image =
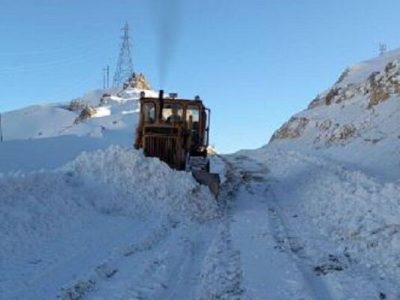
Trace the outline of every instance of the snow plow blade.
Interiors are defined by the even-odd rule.
[[[213,173],[208,173],[207,171],[201,170],[194,170],[196,171],[192,171],[193,176],[200,184],[208,186],[210,190],[214,195],[217,199],[218,198],[220,183],[220,179],[219,174]]]

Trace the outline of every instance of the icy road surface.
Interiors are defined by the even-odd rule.
[[[362,240],[346,240],[346,234],[339,230],[340,225],[347,226],[345,219],[339,223],[333,207],[326,207],[327,216],[320,220],[318,204],[312,201],[306,202],[305,197],[323,197],[340,204],[339,198],[362,195],[364,200],[370,195],[394,195],[396,187],[377,182],[355,171],[343,169],[336,164],[290,152],[246,152],[216,159],[225,177],[217,207],[212,207],[208,193],[192,194],[192,181],[186,181],[186,175],[171,171],[153,160],[149,162],[141,156],[126,153],[121,148],[111,148],[104,153],[86,154],[68,167],[67,182],[63,176],[49,186],[47,178],[41,183],[40,175],[1,179],[1,184],[18,185],[24,190],[30,182],[40,188],[30,187],[32,195],[42,192],[52,197],[51,185],[66,191],[70,188],[85,198],[86,186],[71,178],[80,174],[95,180],[92,188],[104,188],[98,193],[90,194],[100,202],[90,214],[82,199],[74,201],[83,207],[70,208],[64,201],[70,201],[68,191],[58,207],[61,214],[66,213],[61,206],[65,204],[75,217],[52,219],[48,224],[63,224],[60,228],[45,228],[40,230],[56,234],[47,238],[39,235],[37,240],[31,240],[31,248],[13,252],[4,250],[0,262],[0,299],[328,299],[399,299],[398,270],[392,266],[397,257],[390,249],[380,254],[368,252],[363,248]],[[130,164],[141,169],[139,179],[150,168],[148,182],[134,182],[134,186],[148,202],[145,207],[136,199],[131,200],[143,214],[115,214],[118,198],[129,196],[124,191],[134,192],[126,182],[120,190],[104,192],[107,184],[127,181],[136,172],[123,167],[126,160],[117,157],[130,156]],[[372,224],[382,228],[382,243],[375,246],[385,248],[398,236],[396,232],[387,233],[386,220],[381,219]],[[188,191],[186,196],[191,202],[179,198],[177,185],[165,188],[160,180],[171,177],[168,185],[180,180],[180,188]],[[20,212],[15,218],[29,219],[29,211],[18,209],[18,198],[13,207]],[[370,237],[360,229],[366,243],[374,241],[374,233]],[[103,202],[113,198],[113,207]],[[119,178],[113,179],[119,170],[124,170]],[[198,199],[203,199],[208,206],[202,207]],[[19,243],[6,235],[4,241],[9,241]],[[364,229],[371,225],[359,221]],[[33,197],[28,202],[35,210]],[[172,209],[167,213],[158,213],[166,210],[167,205]],[[54,218],[42,212],[42,218]],[[342,194],[335,195],[335,189],[340,189]],[[317,199],[322,206],[328,201]],[[162,199],[167,203],[157,206]],[[115,166],[106,166],[112,160]],[[151,192],[158,183],[156,193]],[[391,250],[398,249],[394,243]],[[99,175],[102,171],[110,175]]]

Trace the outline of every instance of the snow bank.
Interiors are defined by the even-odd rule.
[[[189,173],[171,170],[166,164],[155,158],[145,158],[141,152],[112,145],[110,148],[89,153],[84,152],[74,161],[62,168],[70,177],[83,182],[89,186],[98,185],[107,188],[115,194],[114,199],[102,199],[94,204],[103,210],[133,215],[140,211],[156,212],[164,214],[187,214],[194,217],[210,217],[215,214],[216,202],[206,187],[198,185]]]
[[[278,150],[274,147],[268,146],[260,150],[240,153],[264,163],[269,168],[269,187],[280,206],[288,210],[289,220],[293,214],[301,215],[323,234],[337,245],[337,252],[349,258],[352,262],[371,269],[371,271],[383,278],[389,276],[393,278],[400,278],[400,181],[389,182],[371,176],[346,164],[342,164],[323,158],[294,151]]]
[[[216,216],[217,212],[217,203],[207,188],[196,183],[190,174],[171,170],[168,166],[157,159],[145,158],[141,152],[113,146],[105,150],[83,153],[74,161],[55,171],[46,171],[31,173],[21,173],[5,176],[0,174],[0,238],[1,242],[0,253],[0,261],[10,253],[18,252],[23,253],[39,241],[50,240],[55,238],[73,224],[81,224],[85,218],[95,214],[146,218],[152,216],[172,218],[177,219],[186,218],[202,220]]]
[[[329,171],[323,170],[312,172],[307,177],[298,187],[297,192],[301,197],[303,208],[317,226],[325,235],[329,236],[338,244],[340,251],[352,257],[355,261],[375,270],[382,276],[389,273],[400,277],[400,182],[381,184],[361,172],[351,172],[338,168],[338,172],[333,176]]]

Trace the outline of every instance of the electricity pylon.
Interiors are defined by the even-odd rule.
[[[119,55],[115,72],[113,80],[113,87],[122,86],[125,81],[132,76],[134,71],[133,64],[131,56],[131,46],[129,32],[129,26],[127,22],[122,30],[123,30],[122,42]]]

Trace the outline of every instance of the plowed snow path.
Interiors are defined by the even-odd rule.
[[[240,256],[242,277],[242,299],[332,299],[331,293],[324,282],[309,270],[301,265],[292,251],[283,248],[281,237],[283,223],[276,221],[269,204],[273,200],[266,196],[265,190],[268,185],[267,179],[268,171],[264,165],[256,163],[245,157],[235,157],[226,161],[230,166],[230,179],[236,182],[235,192],[228,204],[231,226],[230,226],[232,242],[237,249]]]

